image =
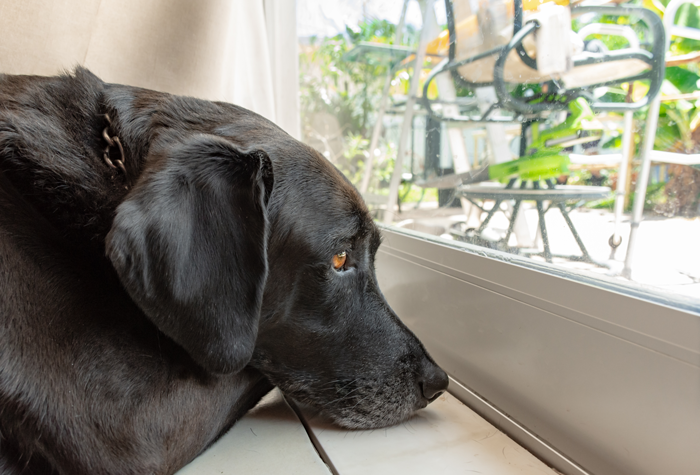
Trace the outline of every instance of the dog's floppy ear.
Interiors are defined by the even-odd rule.
[[[162,331],[185,349],[197,363],[216,374],[240,371],[250,361],[256,340],[262,297],[268,269],[266,250],[268,229],[266,204],[272,187],[272,167],[269,157],[261,150],[243,150],[226,140],[211,135],[196,135],[162,153],[153,169],[145,173],[117,210],[113,225],[107,237],[107,253],[128,293],[147,315]]]

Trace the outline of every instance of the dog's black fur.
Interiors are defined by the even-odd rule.
[[[436,397],[447,385],[446,376],[384,301],[374,274],[374,256],[381,239],[358,193],[328,161],[263,118],[239,107],[105,83],[80,67],[73,74],[56,77],[0,76],[0,473],[126,474],[172,473],[199,454],[275,384],[295,400],[318,407],[342,426],[353,428],[379,427],[401,421]],[[103,160],[105,113],[112,118],[111,130],[124,144],[127,175],[108,167]],[[335,271],[331,257],[347,250],[346,266]]]

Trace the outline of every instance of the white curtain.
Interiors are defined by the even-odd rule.
[[[231,102],[250,109],[275,122],[294,137],[299,138],[298,69],[295,0],[5,0],[0,3],[0,73],[53,75],[81,63],[107,82],[126,84],[205,99]]]

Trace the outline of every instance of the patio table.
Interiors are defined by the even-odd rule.
[[[539,182],[522,181],[519,188],[515,188],[516,179],[512,179],[505,185],[498,183],[483,183],[472,185],[464,185],[457,188],[458,196],[465,198],[487,213],[486,217],[476,231],[477,236],[484,231],[492,217],[499,209],[502,202],[514,200],[513,210],[509,218],[509,224],[503,241],[507,244],[514,227],[515,221],[523,201],[535,201],[539,218],[539,227],[542,238],[544,249],[543,253],[530,253],[530,255],[542,255],[548,262],[552,262],[552,257],[563,257],[567,259],[586,262],[605,267],[605,265],[591,258],[569,215],[571,209],[567,209],[566,202],[575,200],[579,202],[574,207],[589,201],[610,197],[611,190],[609,187],[593,186],[556,185],[553,180],[546,180],[547,188],[542,188]],[[570,255],[562,256],[554,256],[551,252],[545,219],[545,215],[553,206],[557,207],[561,212],[582,254],[581,256]],[[495,200],[493,207],[487,211],[478,204],[475,200]],[[549,202],[549,206],[545,209],[544,202]]]

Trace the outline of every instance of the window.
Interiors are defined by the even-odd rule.
[[[528,12],[532,2],[437,0],[433,2],[297,0],[303,140],[318,149],[357,185],[378,221],[386,223],[377,262],[379,283],[389,303],[454,379],[450,391],[513,438],[564,473],[624,474],[695,473],[700,464],[694,445],[700,434],[700,278],[699,213],[700,91],[698,6],[685,2],[652,2],[659,19],[665,15],[669,46],[659,41],[661,24],[653,15],[627,9],[642,7],[636,0],[607,15],[560,5],[525,14],[518,30],[530,29],[537,13],[539,44],[531,31],[512,44],[519,4]],[[500,70],[491,51],[513,46]],[[450,60],[448,30],[464,40]],[[632,221],[638,221],[633,251],[628,251]],[[557,464],[550,446],[574,463]],[[415,75],[412,66],[423,51],[422,69]],[[643,97],[659,88],[656,105]],[[543,38],[570,38],[566,46]],[[453,65],[456,73],[430,74]],[[551,61],[542,61],[542,51],[549,52]],[[503,422],[507,413],[516,423]]]
[[[528,0],[402,2],[374,0],[359,2],[300,0],[297,7],[300,48],[300,92],[303,140],[321,152],[355,183],[379,221],[451,242],[524,258],[523,262],[586,278],[595,278],[687,306],[700,305],[700,113],[700,71],[698,67],[698,7],[691,3],[674,2],[677,20],[670,37],[667,66],[663,68],[664,49],[654,17],[625,10],[642,7],[633,2],[613,15],[552,2],[539,9]],[[538,26],[513,47],[499,71],[495,60],[517,31],[524,33],[537,20]],[[654,141],[646,154],[648,167],[643,166],[645,129],[657,116]],[[632,210],[641,181],[647,182],[637,217]],[[646,97],[660,88],[657,114]],[[419,75],[414,72],[416,60],[423,60]],[[567,45],[552,39],[567,36]],[[455,38],[450,52],[450,30]],[[661,3],[655,13],[664,16]]]

